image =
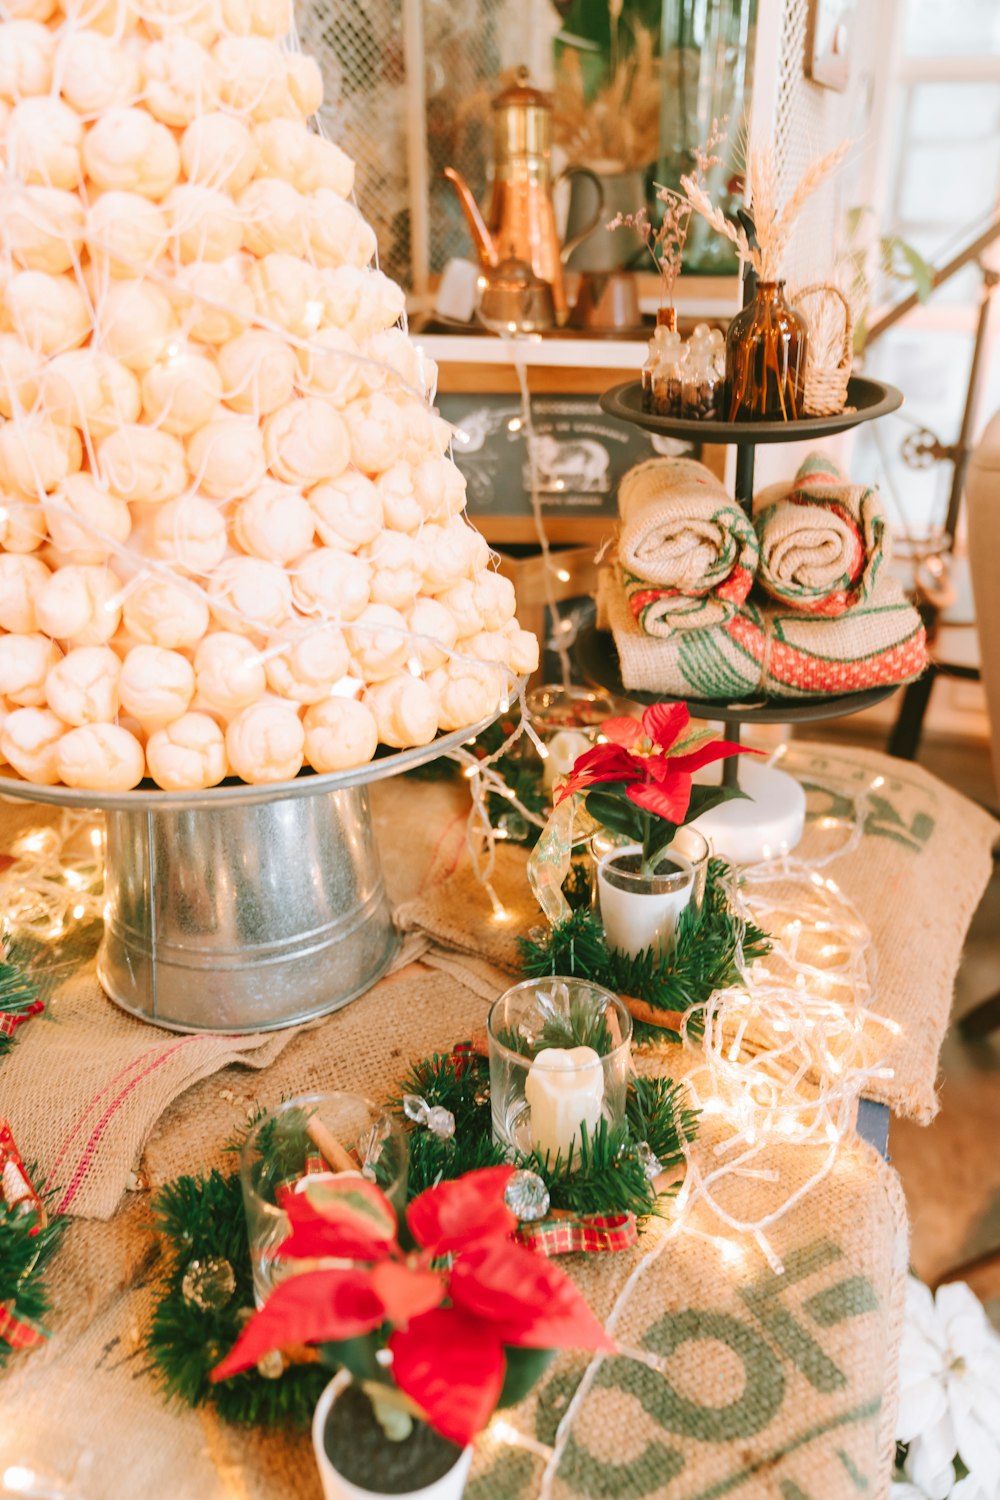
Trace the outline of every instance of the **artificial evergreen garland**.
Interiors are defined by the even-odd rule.
[[[21,1022],[42,1009],[37,982],[26,972],[20,952],[8,942],[0,946],[0,954],[4,955],[0,960],[0,1060],[14,1046],[16,1029]]]
[[[163,1291],[152,1320],[147,1346],[168,1394],[195,1406],[211,1401],[224,1419],[243,1425],[306,1427],[330,1370],[311,1361],[286,1365],[280,1356],[255,1370],[213,1385],[209,1373],[236,1341],[254,1301],[251,1262],[239,1172],[207,1174],[181,1177],[164,1187],[156,1201],[156,1215],[169,1248]],[[566,1209],[577,1215],[634,1213],[640,1220],[658,1212],[657,1192],[646,1172],[650,1152],[665,1172],[683,1161],[682,1140],[691,1140],[697,1126],[694,1112],[684,1107],[680,1086],[661,1078],[633,1078],[629,1084],[626,1126],[610,1133],[603,1122],[582,1149],[580,1164],[542,1161],[534,1153],[518,1163],[544,1180],[553,1210]],[[409,1198],[442,1180],[459,1177],[473,1168],[501,1164],[506,1154],[492,1140],[488,1063],[474,1052],[461,1050],[424,1059],[408,1071],[389,1107],[398,1111],[409,1129]],[[403,1097],[413,1094],[452,1113],[455,1133],[447,1140],[405,1117]]]
[[[0,1369],[5,1364],[14,1347],[22,1347],[13,1325],[22,1325],[32,1334],[45,1337],[43,1323],[51,1305],[44,1278],[48,1263],[61,1238],[66,1221],[58,1218],[46,1221],[40,1228],[35,1213],[24,1209],[23,1204],[7,1205],[0,1199],[0,1315]]]
[[[739,956],[748,964],[771,950],[768,934],[736,914],[728,895],[734,873],[726,863],[715,858],[709,862],[705,895],[700,911],[690,904],[679,916],[673,949],[662,955],[651,949],[634,957],[609,948],[598,916],[588,907],[580,907],[542,935],[517,938],[526,976],[566,975],[591,980],[620,995],[641,1001],[657,1011],[687,1014],[687,1029],[696,1037],[702,1029],[700,1012],[714,991],[740,981]],[[641,1042],[679,1041],[676,1027],[653,1025],[634,1018],[634,1037]]]

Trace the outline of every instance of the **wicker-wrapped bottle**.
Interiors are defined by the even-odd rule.
[[[729,326],[726,343],[726,362],[729,414],[730,421],[794,420],[802,416],[807,347],[807,324],[805,318],[787,303],[784,294],[784,281],[758,281],[752,301],[735,316]]]

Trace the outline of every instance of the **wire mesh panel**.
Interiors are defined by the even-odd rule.
[[[317,58],[324,75],[325,94],[322,118],[326,131],[357,163],[356,191],[361,210],[377,232],[383,269],[407,287],[412,285],[414,263],[438,272],[450,256],[470,254],[469,238],[452,189],[442,176],[443,166],[454,165],[463,173],[478,199],[484,195],[492,152],[490,104],[502,72],[520,62],[530,63],[547,0],[299,0],[298,27],[303,48]],[[414,75],[422,55],[422,74]],[[421,147],[415,164],[415,140]]]

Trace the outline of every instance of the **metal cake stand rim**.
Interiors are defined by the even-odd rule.
[[[339,772],[319,773],[306,770],[291,780],[257,785],[235,781],[196,792],[171,792],[151,785],[120,792],[70,788],[63,785],[46,786],[24,780],[8,767],[0,767],[0,797],[14,798],[35,803],[112,812],[188,811],[269,803],[278,800],[294,800],[367,785],[418,768],[476,736],[508,711],[500,708],[473,725],[438,736],[429,744],[387,754],[357,767]],[[514,698],[526,679],[520,678],[510,697]]]

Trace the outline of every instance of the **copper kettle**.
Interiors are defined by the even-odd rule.
[[[566,261],[575,248],[599,228],[603,214],[603,190],[599,177],[584,166],[569,166],[553,181],[551,168],[552,106],[549,96],[530,86],[528,69],[520,67],[515,81],[492,100],[494,127],[494,169],[491,207],[485,220],[465,179],[451,166],[443,170],[455,188],[481,262],[486,269],[496,268],[501,262],[513,259],[528,263],[536,275],[551,286],[556,322],[566,323],[568,312],[563,270]],[[560,247],[552,193],[558,182],[576,173],[586,174],[597,187],[597,205],[592,221]]]

